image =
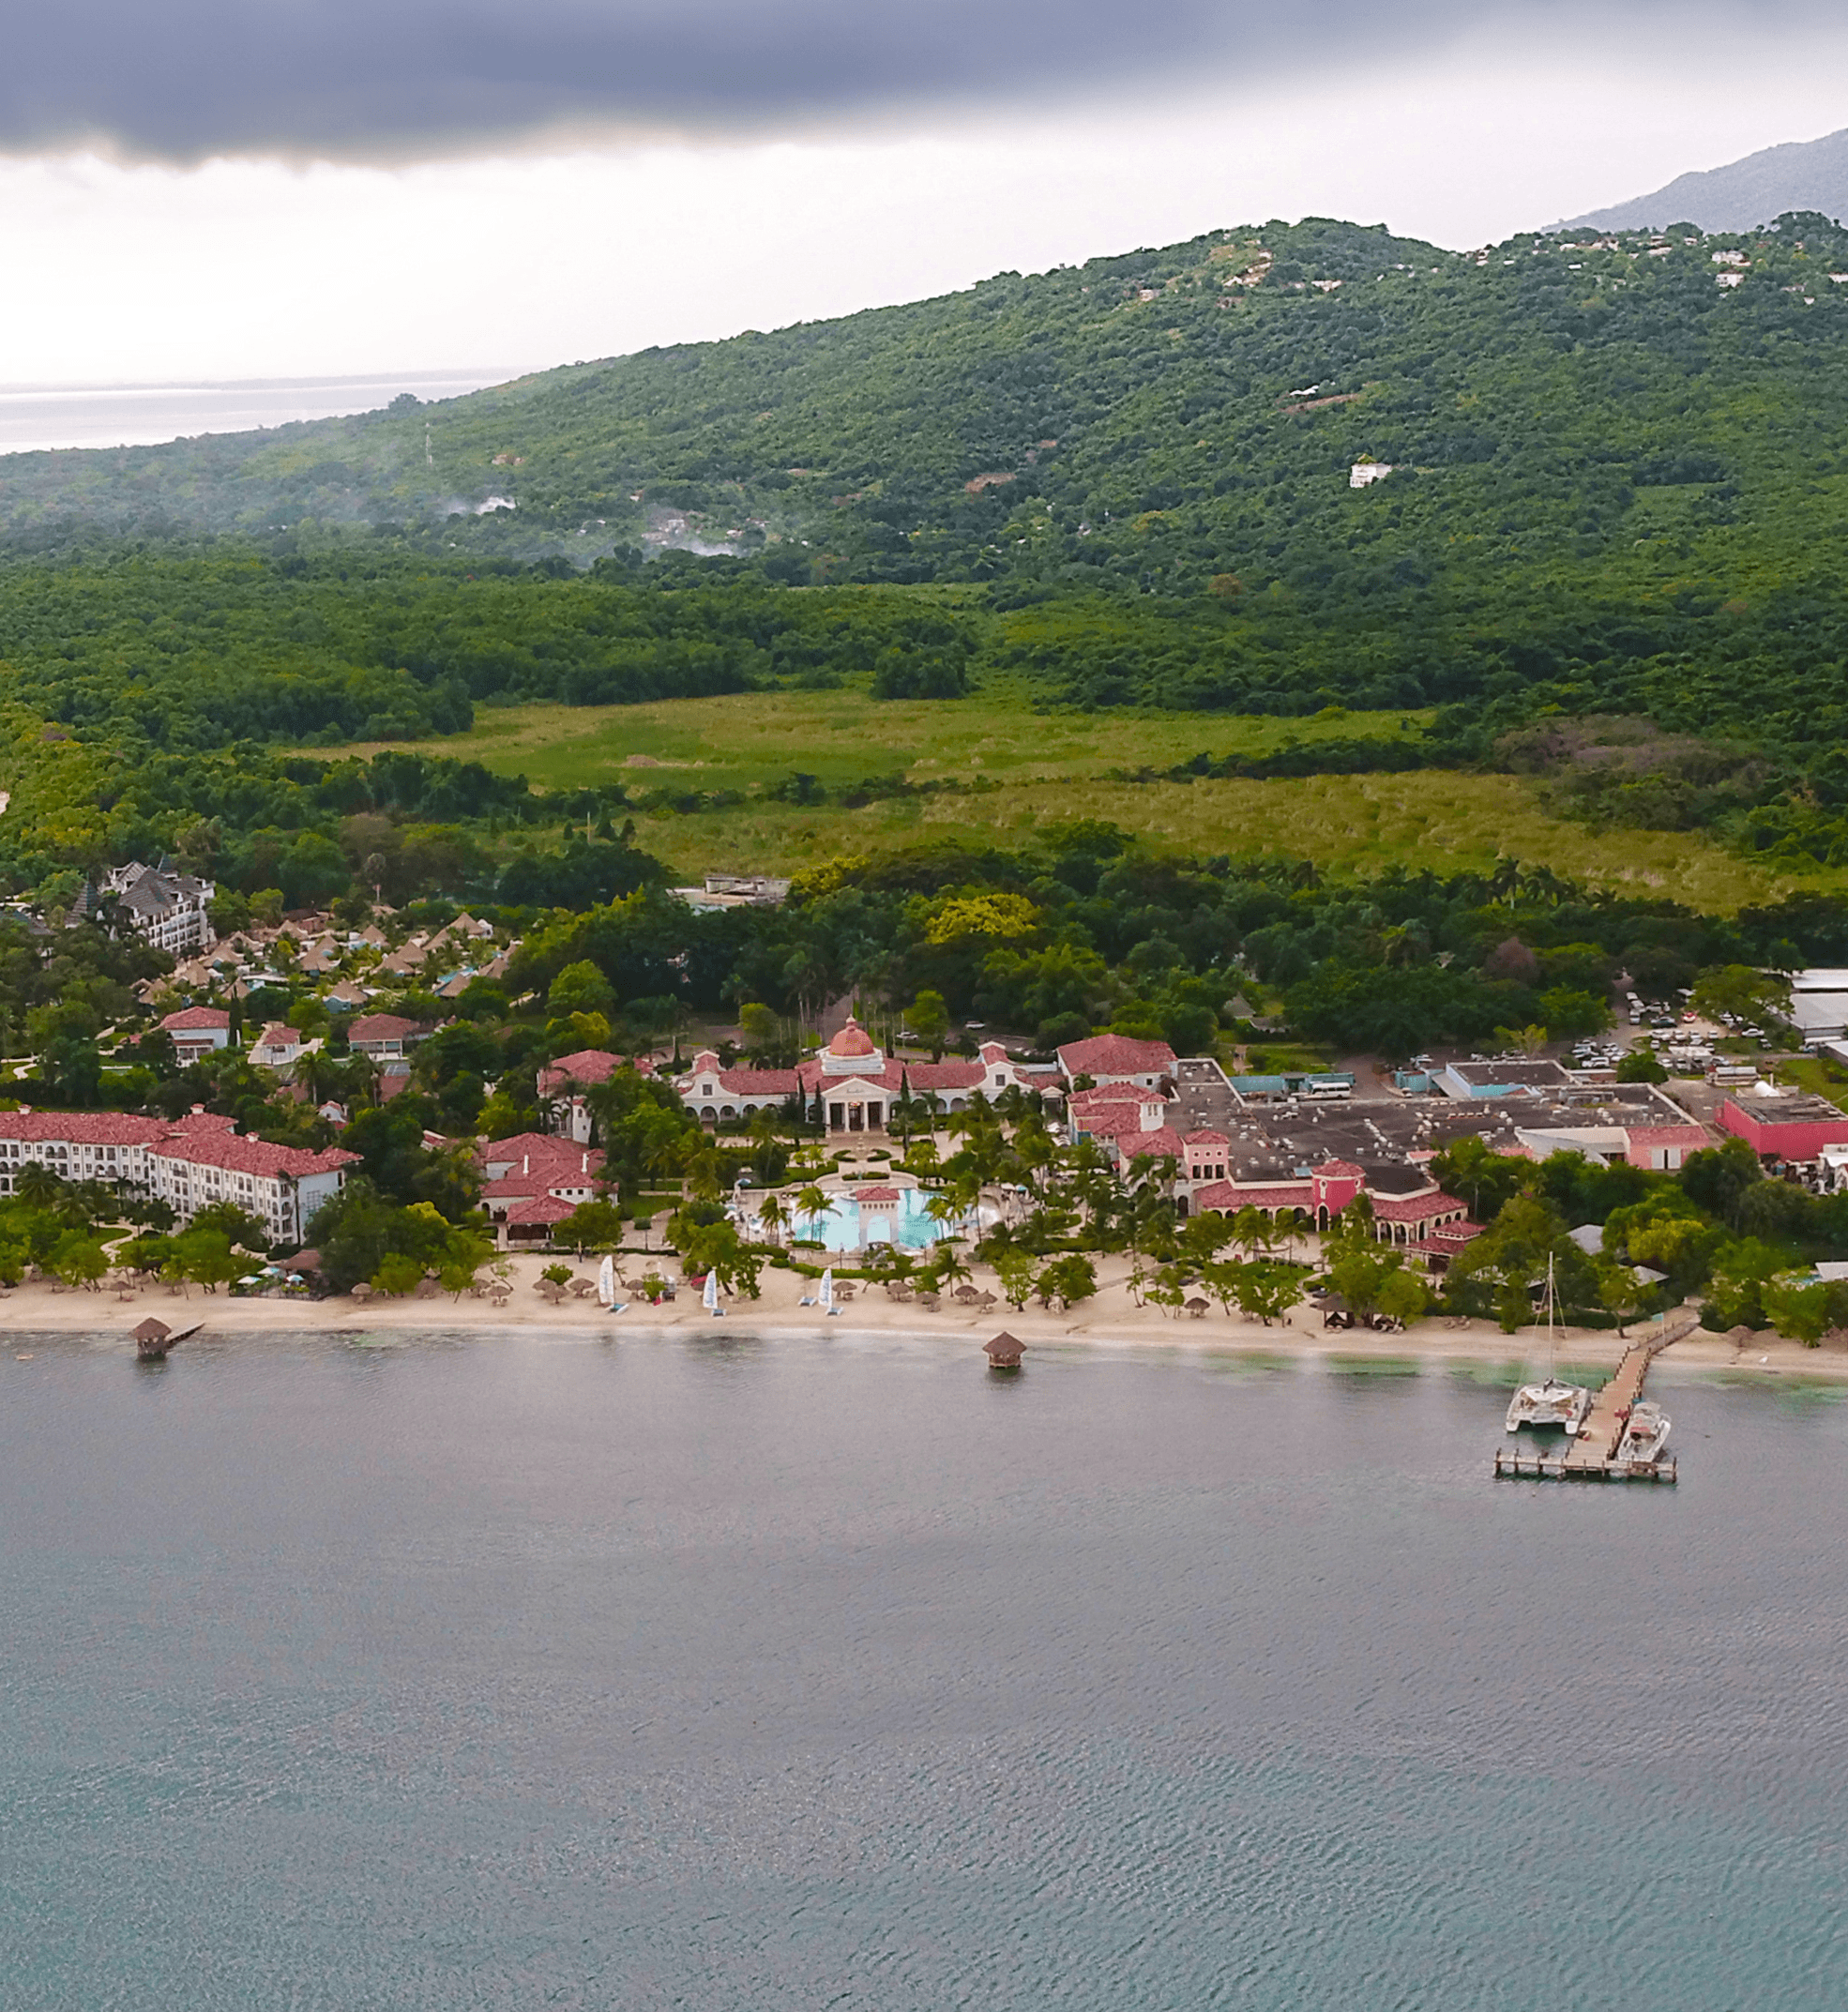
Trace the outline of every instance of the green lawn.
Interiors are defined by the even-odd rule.
[[[1034,713],[1026,687],[993,679],[979,694],[959,701],[876,701],[860,689],[754,693],[615,707],[480,706],[472,732],[426,744],[553,790],[623,782],[634,788],[763,789],[802,771],[833,787],[901,771],[912,779],[1098,778],[1111,768],[1168,767],[1202,752],[1264,754],[1289,744],[1341,738],[1399,739],[1405,715],[1339,711],[1305,719],[1133,711]],[[378,751],[371,743],[347,751]]]
[[[1777,1080],[1820,1097],[1842,1109],[1848,1109],[1848,1067],[1833,1060],[1821,1057],[1803,1057],[1780,1062],[1774,1070]]]
[[[832,787],[901,772],[910,779],[992,779],[994,790],[878,800],[857,809],[752,800],[721,810],[641,817],[639,840],[689,878],[712,870],[790,871],[826,859],[967,832],[1005,843],[1022,841],[1039,823],[1093,817],[1203,854],[1275,855],[1370,873],[1394,865],[1445,872],[1486,869],[1504,854],[1592,885],[1668,895],[1700,911],[1723,914],[1802,889],[1848,890],[1848,870],[1771,870],[1695,835],[1662,832],[1599,833],[1548,815],[1521,779],[1429,770],[1401,774],[1140,783],[1111,779],[1109,771],[1168,767],[1198,754],[1265,753],[1291,742],[1399,735],[1402,715],[1346,713],[1299,719],[1191,714],[1031,712],[1022,693],[992,687],[971,699],[947,702],[876,702],[858,690],[772,692],[604,708],[543,705],[480,709],[471,733],[418,744],[557,791],[621,782],[637,794],[662,787],[757,796],[799,770]]]

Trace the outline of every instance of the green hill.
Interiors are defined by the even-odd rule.
[[[780,551],[786,576],[1118,585],[1189,595],[1231,570],[1250,596],[1276,586],[1351,602],[1406,586],[1486,585],[1555,567],[1628,597],[1679,572],[1783,565],[1835,519],[1837,461],[1848,445],[1848,390],[1840,369],[1848,301],[1826,275],[1848,260],[1848,238],[1814,219],[1754,238],[1661,243],[1622,234],[1596,248],[1535,236],[1466,257],[1352,225],[1322,222],[1235,232],[1025,278],[1011,273],[935,301],[570,368],[437,404],[155,447],[0,458],[0,522],[15,536],[77,515],[103,528],[255,529],[306,519],[429,525],[500,494],[518,509],[448,524],[473,549],[540,541],[575,553],[657,537]],[[1347,470],[1369,455],[1397,471],[1375,492],[1351,492]],[[1713,252],[1738,249],[1750,260],[1738,288],[1718,287]]]
[[[1302,717],[1333,706],[1435,719],[1416,740],[1344,748],[1339,768],[1485,764],[1526,769],[1577,819],[1723,834],[1752,852],[1848,862],[1848,608],[1840,585],[1848,499],[1848,236],[1818,216],[1788,216],[1749,237],[1529,236],[1468,255],[1325,219],[1230,232],[840,320],[565,369],[449,401],[171,446],[0,459],[0,658],[24,749],[47,721],[87,741],[181,754],[245,741],[406,737],[465,728],[481,703],[605,703],[859,679],[889,698],[947,696],[985,682],[1036,703]]]

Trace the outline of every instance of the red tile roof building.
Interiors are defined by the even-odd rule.
[[[351,1023],[348,1032],[349,1043],[354,1050],[380,1058],[399,1058],[429,1034],[430,1029],[417,1022],[386,1013],[360,1016]]]
[[[789,1069],[724,1068],[713,1050],[699,1052],[680,1088],[686,1106],[706,1124],[734,1122],[799,1098],[806,1109],[820,1104],[823,1123],[829,1133],[881,1131],[890,1125],[893,1106],[908,1093],[915,1099],[932,1098],[939,1111],[965,1111],[978,1095],[991,1100],[1015,1087],[1028,1094],[1061,1096],[1065,1085],[1053,1073],[1024,1067],[998,1043],[986,1043],[975,1058],[933,1063],[901,1061],[886,1056],[852,1017],[822,1051]]]
[[[197,1112],[176,1121],[115,1112],[0,1112],[0,1194],[12,1192],[23,1166],[36,1161],[68,1180],[117,1184],[133,1193],[167,1202],[183,1225],[203,1208],[221,1201],[234,1203],[263,1221],[273,1243],[299,1241],[315,1211],[339,1192],[357,1155],[337,1150],[311,1152],[238,1134],[232,1119]]]
[[[538,1096],[550,1107],[545,1115],[549,1129],[580,1144],[588,1144],[592,1131],[592,1116],[583,1096],[584,1090],[606,1082],[626,1065],[622,1057],[607,1051],[586,1050],[563,1056],[539,1070],[537,1080]]]
[[[1060,1067],[1069,1081],[1084,1074],[1098,1084],[1125,1082],[1154,1090],[1174,1075],[1177,1060],[1174,1050],[1165,1042],[1142,1040],[1108,1033],[1064,1045],[1057,1051]]]
[[[600,1156],[567,1140],[544,1133],[529,1133],[480,1143],[475,1157],[483,1176],[481,1200],[492,1222],[507,1233],[509,1240],[533,1240],[583,1203],[600,1198],[605,1189]],[[558,1204],[555,1210],[537,1207],[537,1203]]]
[[[230,1041],[230,1015],[225,1009],[204,1006],[193,1006],[166,1015],[159,1024],[173,1039],[177,1055],[182,1063],[193,1062],[206,1053],[224,1050]]]
[[[1403,1179],[1409,1186],[1375,1191],[1365,1170],[1356,1163],[1331,1158],[1296,1178],[1258,1182],[1221,1180],[1195,1188],[1190,1199],[1191,1210],[1234,1216],[1249,1206],[1273,1218],[1295,1216],[1307,1229],[1326,1230],[1363,1194],[1371,1205],[1378,1239],[1413,1247],[1428,1246],[1440,1229],[1451,1233],[1450,1243],[1469,1219],[1465,1203],[1445,1193],[1422,1169],[1380,1169],[1375,1177],[1382,1180]],[[1468,1226],[1473,1235],[1481,1226]]]

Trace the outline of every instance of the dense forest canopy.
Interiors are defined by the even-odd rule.
[[[569,368],[436,404],[150,448],[12,456],[0,461],[0,518],[15,535],[52,536],[73,514],[112,532],[166,525],[261,529],[315,520],[432,526],[471,550],[538,538],[572,552],[680,533],[746,551],[769,540],[790,577],[1081,582],[1191,596],[1229,569],[1250,597],[1279,589],[1334,608],[1479,587],[1507,566],[1623,598],[1681,576],[1783,567],[1803,553],[1776,517],[1795,505],[1808,532],[1841,536],[1839,481],[1848,433],[1840,363],[1848,303],[1829,275],[1848,265],[1848,237],[1817,216],[1745,235],[1526,236],[1466,256],[1336,221],[1231,231],[1034,276],[1008,274],[930,302]],[[1398,471],[1374,492],[1349,492],[1348,467],[1368,455]],[[459,516],[498,494],[516,508]]]
[[[1401,743],[1378,761],[1515,765],[1543,777],[1560,807],[1596,823],[1723,828],[1740,844],[1827,862],[1848,858],[1848,773],[1832,750],[1848,725],[1848,609],[1840,585],[1848,516],[1848,235],[1818,216],[1787,216],[1757,233],[1525,236],[1468,255],[1326,219],[1232,231],[835,321],[574,367],[444,403],[159,447],[0,460],[0,692],[11,707],[6,786],[24,807],[48,746],[67,736],[136,773],[253,746],[412,738],[465,728],[484,702],[603,703],[860,679],[884,697],[946,697],[1005,672],[1042,703],[1302,716],[1334,705],[1432,718],[1419,749]],[[63,857],[43,819],[19,860]],[[1578,741],[1543,731],[1558,717],[1596,722]],[[1356,489],[1349,471],[1369,461],[1392,473]],[[126,781],[93,797],[107,809],[135,797]]]

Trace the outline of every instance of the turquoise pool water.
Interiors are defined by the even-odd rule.
[[[945,1230],[926,1211],[927,1192],[917,1189],[902,1189],[894,1203],[871,1205],[863,1210],[858,1198],[845,1195],[836,1198],[827,1212],[819,1217],[797,1217],[797,1234],[801,1240],[821,1242],[828,1250],[860,1250],[874,1243],[889,1242],[903,1249],[921,1250],[941,1238]]]

